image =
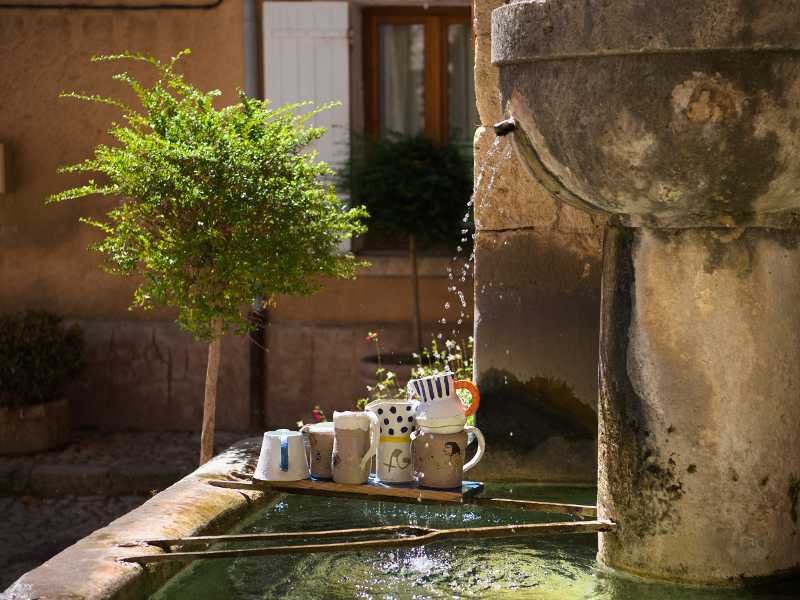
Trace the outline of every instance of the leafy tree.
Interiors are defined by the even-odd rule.
[[[455,244],[460,237],[460,230],[466,226],[462,219],[472,192],[472,166],[454,143],[439,144],[423,134],[413,135],[392,134],[388,137],[376,140],[365,139],[356,144],[350,160],[340,175],[340,185],[350,192],[352,200],[365,205],[370,215],[370,231],[405,236],[408,240],[412,279],[412,318],[416,351],[422,351],[419,291],[417,268],[418,248],[443,243]]]
[[[190,51],[185,50],[166,63],[144,55],[131,53],[96,57],[92,61],[130,60],[145,63],[155,70],[154,84],[145,85],[126,72],[113,77],[131,87],[142,107],[138,110],[115,98],[73,93],[64,96],[119,107],[123,119],[108,131],[118,144],[96,146],[93,158],[61,169],[65,173],[99,172],[103,177],[50,197],[55,202],[99,195],[119,198],[103,220],[82,219],[105,234],[92,248],[105,255],[108,270],[114,274],[140,276],[140,284],[134,295],[133,305],[146,309],[159,305],[177,308],[179,324],[198,339],[209,342],[200,457],[201,464],[212,457],[217,386],[222,336],[229,331],[244,333],[252,327],[247,309],[256,297],[268,302],[280,294],[309,295],[320,288],[322,276],[353,277],[357,263],[354,257],[336,252],[341,240],[364,231],[361,220],[366,214],[363,207],[345,208],[326,179],[333,174],[306,146],[324,134],[324,129],[308,126],[308,120],[326,106],[301,115],[296,112],[303,103],[271,108],[269,102],[249,98],[240,92],[240,103],[218,109],[213,104],[220,91],[204,92],[192,86],[176,71],[176,62]]]

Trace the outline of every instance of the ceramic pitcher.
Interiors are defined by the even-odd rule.
[[[339,412],[335,410],[333,419],[334,425],[334,441],[332,457],[332,475],[335,482],[345,484],[362,484],[368,481],[372,457],[375,455],[379,441],[379,428],[376,415],[370,412],[354,411]]]
[[[317,479],[332,479],[331,463],[334,439],[334,426],[333,422],[327,421],[326,422],[304,425],[300,431],[306,435],[311,476]]]
[[[262,446],[254,477],[255,479],[269,481],[294,481],[306,479],[309,475],[309,468],[306,456],[303,437],[300,432],[282,429],[266,432],[263,437]]]
[[[414,473],[419,485],[430,488],[443,489],[460,488],[463,480],[463,474],[472,468],[481,460],[485,451],[485,443],[483,435],[476,427],[466,426],[460,431],[453,433],[434,432],[425,427],[412,435],[413,443]],[[469,432],[474,432],[478,442],[478,450],[471,460],[465,464],[464,463]]]
[[[379,480],[390,483],[400,483],[413,481],[411,444],[411,434],[416,428],[416,413],[420,403],[415,400],[376,400],[366,406],[366,410],[376,415],[378,420],[380,437],[377,452],[377,460],[376,473]]]
[[[464,428],[467,418],[475,413],[479,405],[480,397],[477,387],[469,380],[455,380],[449,371],[417,379],[410,380],[407,386],[409,397],[417,397],[421,403],[417,420],[420,428],[427,428],[433,432],[446,433],[457,433]],[[472,397],[470,407],[465,407],[455,391],[459,389],[467,389]]]

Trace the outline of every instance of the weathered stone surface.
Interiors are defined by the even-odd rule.
[[[475,187],[474,197],[475,222],[477,231],[489,230],[498,231],[525,228],[552,229],[565,233],[577,233],[594,234],[599,240],[606,219],[605,215],[593,215],[576,209],[554,198],[536,181],[531,177],[521,163],[511,143],[511,137],[497,137],[491,127],[481,127],[476,132],[474,140]]]
[[[800,568],[800,503],[800,447],[798,443],[800,362],[800,231],[759,229],[715,230],[704,229],[662,230],[612,228],[607,232],[603,287],[600,377],[599,514],[618,523],[617,533],[600,535],[600,559],[610,566],[647,575],[688,582],[732,583]]]
[[[73,425],[117,429],[171,430],[200,429],[207,357],[207,345],[196,341],[171,321],[80,321],[87,347],[87,371],[83,381],[71,395]],[[216,426],[221,429],[246,430],[249,426],[249,341],[247,337],[227,336],[223,342]]]
[[[571,439],[561,436],[552,436],[543,440],[535,449],[525,452],[514,447],[513,443],[508,446],[493,445],[476,467],[469,471],[468,478],[480,481],[508,482],[531,481],[546,483],[582,483],[595,484],[597,457],[597,447],[594,439]]]
[[[476,237],[476,263],[475,368],[483,399],[476,419],[491,447],[527,455],[532,460],[516,463],[513,472],[523,476],[521,469],[529,469],[525,478],[551,480],[592,480],[595,472],[595,460],[579,460],[569,469],[562,460],[550,461],[554,454],[543,449],[561,439],[582,447],[590,456],[595,448],[596,417],[595,413],[599,291],[599,267],[600,241],[596,234],[561,233],[556,230],[528,229],[502,232],[479,232]]]
[[[558,217],[558,206],[553,200],[525,171],[516,156],[509,137],[497,137],[491,127],[481,127],[476,132],[474,140],[474,164],[475,178],[474,205],[476,230],[502,230],[528,227],[547,228],[554,226]]]
[[[489,35],[476,35],[475,50],[475,65],[474,70],[476,103],[481,125],[491,125],[504,119],[500,93],[499,69],[491,63],[490,51],[491,47],[491,39]]]
[[[504,6],[493,15],[494,60],[500,62],[549,59],[609,54],[644,54],[667,51],[718,50],[777,50],[800,49],[800,14],[793,0],[707,0],[702,1],[676,0],[668,4],[658,0],[617,0],[613,2],[568,2],[548,0],[518,0]]]
[[[748,1],[681,2],[676,6],[655,1],[626,0],[601,6],[596,3],[521,2],[499,8],[493,15],[493,61],[501,66],[501,88],[506,111],[516,119],[515,145],[538,180],[561,199],[583,208],[595,207],[616,215],[621,222],[633,225],[672,227],[764,225],[794,227],[800,223],[800,156],[795,125],[800,117],[800,61],[796,52],[775,52],[768,49],[798,47],[800,36],[792,25],[800,19],[796,6],[783,0],[753,3]]]
[[[119,558],[133,554],[156,553],[161,551],[153,546],[130,544],[139,540],[221,533],[252,510],[267,503],[272,498],[260,493],[221,489],[208,485],[208,479],[228,479],[232,472],[252,470],[260,448],[260,439],[241,442],[141,506],[71,546],[39,567],[25,574],[6,590],[4,598],[11,600],[32,600],[37,597],[52,600],[134,600],[148,597],[183,566],[178,563],[164,563],[144,568],[136,564],[119,562]]]
[[[503,0],[473,0],[473,31],[474,35],[479,36],[483,35],[487,36],[491,34],[491,12],[496,8],[504,4]]]

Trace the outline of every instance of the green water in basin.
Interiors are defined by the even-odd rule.
[[[595,561],[597,535],[591,534],[499,540],[451,541],[420,547],[367,552],[348,552],[196,561],[172,580],[151,600],[364,599],[420,600],[438,598],[467,598],[569,600],[779,600],[800,597],[800,581],[747,590],[720,590],[649,584],[600,571]],[[235,531],[243,533],[324,530],[400,524],[414,524],[445,528],[573,520],[565,516],[464,506],[460,507],[429,506],[292,495],[280,498],[273,506],[252,516]],[[595,489],[519,485],[489,485],[483,495],[585,504],[595,504]],[[257,542],[239,547],[253,547]]]

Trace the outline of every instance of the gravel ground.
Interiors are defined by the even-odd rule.
[[[0,466],[9,464],[30,463],[64,464],[99,463],[112,465],[137,464],[143,463],[181,467],[187,474],[197,467],[199,448],[199,433],[185,432],[100,432],[74,431],[70,444],[58,450],[22,457],[0,457]],[[221,431],[215,434],[215,444],[217,451],[221,451],[249,434]]]
[[[0,477],[21,477],[26,481],[35,479],[32,474],[40,474],[39,483],[50,473],[74,481],[80,478],[82,469],[90,475],[104,469],[122,476],[134,466],[137,478],[154,481],[154,488],[161,489],[177,478],[189,473],[197,467],[200,434],[181,432],[74,432],[71,443],[59,450],[23,457],[0,457]],[[0,593],[25,572],[37,566],[76,541],[143,503],[149,497],[144,495],[92,495],[45,497],[34,497],[30,492],[37,486],[27,485],[19,495],[0,495]],[[216,451],[221,451],[248,434],[219,431],[215,437]],[[59,490],[59,485],[40,486],[40,489]],[[91,494],[97,493],[98,486],[88,485]],[[10,482],[0,489],[16,489]],[[164,482],[164,474],[170,475]]]
[[[73,543],[143,503],[147,498],[143,496],[127,496],[113,497],[91,496],[37,499],[29,496],[15,497],[0,497],[0,586],[0,590],[4,590],[25,572],[37,566]]]

